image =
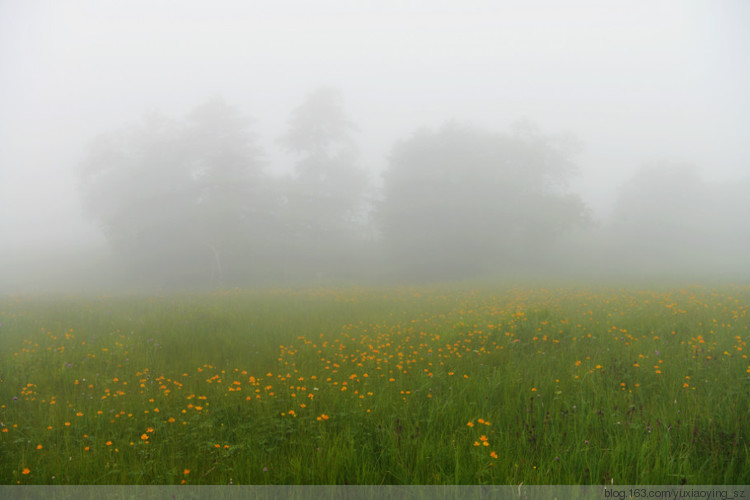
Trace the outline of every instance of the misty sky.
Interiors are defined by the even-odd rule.
[[[217,93],[252,117],[259,142],[268,155],[269,168],[284,169],[285,160],[276,143],[290,113],[314,87],[331,84],[342,91],[350,117],[358,124],[363,163],[376,173],[383,170],[392,145],[422,125],[437,126],[451,118],[502,132],[519,117],[535,121],[545,133],[575,133],[586,148],[578,159],[582,173],[572,186],[601,215],[607,213],[619,183],[645,162],[664,159],[691,162],[703,169],[705,178],[724,180],[750,175],[750,1],[535,2],[523,1],[196,1],[66,1],[0,0],[0,248],[46,247],[54,249],[96,239],[93,225],[82,216],[73,170],[95,135],[133,123],[152,110],[178,117]]]

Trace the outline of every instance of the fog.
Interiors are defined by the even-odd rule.
[[[750,5],[746,1],[600,2],[275,1],[55,2],[0,2],[0,291],[93,290],[449,281],[482,279],[651,277],[715,278],[748,281],[750,268]]]

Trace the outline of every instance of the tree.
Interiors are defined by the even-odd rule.
[[[172,120],[153,115],[136,126],[99,137],[91,146],[87,157],[80,166],[81,188],[85,206],[102,228],[114,249],[127,263],[133,272],[158,280],[163,284],[194,285],[222,285],[227,277],[244,271],[247,250],[258,237],[259,220],[267,205],[261,194],[261,163],[244,119],[237,110],[217,98],[198,107],[183,120]]]
[[[196,228],[202,236],[203,244],[211,250],[220,284],[228,279],[235,282],[251,279],[260,268],[265,268],[269,258],[274,252],[272,234],[278,212],[278,200],[262,170],[261,151],[257,148],[249,131],[249,120],[235,108],[216,98],[194,109],[186,118],[185,138],[189,148],[192,174],[198,195],[196,199]],[[231,279],[224,276],[224,267],[232,273]]]
[[[304,103],[293,111],[290,117],[288,131],[280,139],[281,144],[290,152],[299,158],[294,169],[294,174],[287,186],[287,225],[291,233],[290,247],[299,249],[300,253],[292,257],[307,272],[318,276],[330,273],[341,266],[350,254],[364,220],[364,194],[367,187],[367,175],[357,164],[357,150],[351,134],[357,129],[344,113],[342,93],[332,88],[319,88],[308,95]]]
[[[424,129],[394,147],[384,179],[384,200],[378,213],[386,249],[398,269],[418,277],[439,279],[475,276],[482,273],[535,264],[545,253],[545,246],[559,235],[587,218],[587,210],[580,198],[564,191],[565,182],[574,169],[569,158],[574,149],[570,140],[543,136],[529,123],[518,124],[513,134],[497,134],[454,123],[449,123],[436,131]]]
[[[750,180],[746,179],[724,184],[708,182],[701,178],[698,168],[689,164],[663,161],[649,164],[640,169],[620,187],[613,212],[608,238],[616,246],[609,254],[618,260],[619,264],[633,272],[648,273],[652,272],[669,273],[713,274],[720,272],[750,272],[750,260],[746,257],[750,245],[750,224],[747,217],[750,207],[747,195]]]
[[[358,129],[347,116],[344,110],[343,96],[339,90],[331,87],[320,87],[309,93],[306,98],[305,102],[293,111],[290,118],[288,131],[280,138],[280,142],[290,151],[310,157],[330,158],[345,153],[353,153],[356,148],[351,134]]]

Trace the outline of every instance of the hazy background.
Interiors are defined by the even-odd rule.
[[[378,189],[394,146],[424,126],[437,129],[450,120],[503,134],[517,119],[529,119],[545,134],[572,133],[583,147],[574,160],[580,170],[567,187],[588,205],[596,231],[612,227],[622,193],[651,183],[635,174],[645,165],[663,162],[694,165],[698,184],[741,187],[750,174],[750,5],[746,1],[600,2],[273,1],[4,1],[0,1],[0,289],[79,288],[78,275],[70,269],[112,269],[90,257],[108,246],[94,218],[83,209],[76,168],[86,157],[90,141],[100,134],[138,123],[147,112],[178,118],[217,95],[252,119],[252,130],[265,157],[265,170],[280,174],[293,172],[296,157],[284,151],[278,140],[287,130],[290,113],[321,85],[339,88],[348,117],[357,125],[358,163],[370,172],[370,181]],[[716,270],[746,278],[748,259],[742,255],[750,234],[749,214],[736,212],[731,226],[710,245],[732,257]],[[636,268],[658,271],[660,260],[634,262],[638,253],[626,252],[623,262]],[[709,196],[682,213],[701,213],[718,199]],[[571,241],[600,243],[605,235],[588,232]],[[84,255],[87,262],[70,266],[68,259]],[[683,269],[700,266],[685,256]],[[576,270],[576,265],[561,261],[561,268]],[[574,242],[566,251],[579,255]],[[600,257],[612,248],[598,247]],[[105,280],[116,276],[97,272]]]

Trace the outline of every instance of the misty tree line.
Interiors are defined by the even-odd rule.
[[[178,120],[154,115],[134,126],[101,136],[93,143],[79,170],[85,207],[101,227],[120,261],[136,279],[169,286],[232,286],[281,281],[371,279],[454,279],[582,265],[605,265],[616,257],[623,263],[672,264],[684,258],[687,265],[719,248],[729,249],[724,264],[743,259],[737,249],[748,243],[746,214],[750,212],[747,186],[729,186],[720,193],[709,193],[701,179],[684,168],[659,168],[643,172],[622,189],[611,225],[597,227],[581,197],[566,191],[566,182],[575,172],[576,141],[569,137],[544,135],[528,122],[518,123],[506,134],[450,123],[436,129],[423,129],[394,144],[381,185],[377,190],[358,158],[354,126],[345,113],[341,93],[326,87],[313,92],[292,113],[279,143],[296,158],[291,174],[281,176],[266,172],[263,152],[242,112],[217,97]]]

